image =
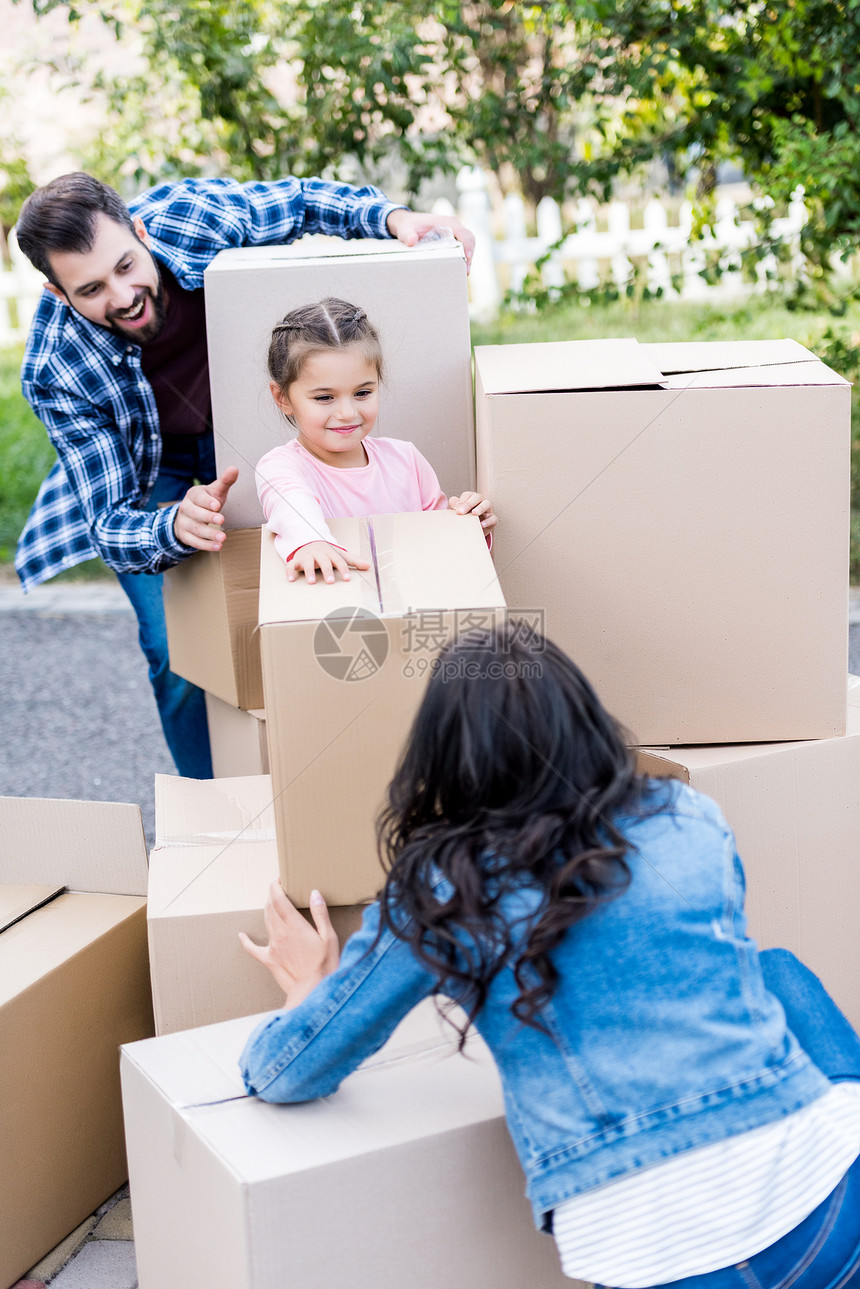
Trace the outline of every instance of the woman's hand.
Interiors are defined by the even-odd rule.
[[[493,510],[491,501],[480,494],[470,491],[448,498],[449,508],[459,514],[477,514],[481,519],[482,528],[487,532],[496,526],[498,520]]]
[[[362,571],[370,568],[370,563],[324,541],[315,541],[306,544],[299,548],[287,564],[287,576],[289,581],[295,581],[298,573],[304,573],[307,583],[314,583],[316,579],[316,569],[318,566],[325,583],[334,583],[336,570],[340,573],[344,581],[350,580],[349,567]]]
[[[310,925],[284,893],[278,881],[271,885],[264,913],[268,944],[258,947],[243,931],[238,934],[243,948],[255,959],[267,967],[286,995],[286,1008],[290,1009],[298,1005],[323,979],[337,968],[340,956],[338,939],[331,923],[325,901],[318,891],[311,891],[310,910],[315,926]]]

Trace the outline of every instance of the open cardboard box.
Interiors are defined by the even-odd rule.
[[[747,908],[751,933],[761,947],[788,947],[822,979],[823,983],[855,1027],[860,1027],[860,952],[858,948],[857,918],[860,896],[860,679],[849,679],[847,732],[844,736],[816,741],[772,744],[639,749],[638,769],[656,777],[677,777],[716,800],[735,833],[747,880]]]
[[[0,1285],[10,1285],[54,1247],[124,1182],[127,1176],[119,1082],[119,1046],[153,1034],[145,923],[146,853],[140,810],[132,805],[3,797],[0,802],[0,1031],[0,1192],[3,1196],[0,1248]]]
[[[398,1289],[438,1289],[445,1285],[484,1289],[576,1289],[577,1283],[562,1276],[553,1240],[536,1232],[524,1193],[524,1178],[505,1125],[502,1093],[495,1067],[481,1039],[473,1034],[463,1055],[458,1054],[450,1026],[443,1029],[432,1001],[407,1016],[387,1045],[325,1100],[289,1106],[267,1104],[245,1094],[236,1062],[258,1016],[130,1045],[123,1052],[123,1089],[140,1289],[183,1289],[192,1284],[212,1289]]]
[[[227,526],[247,528],[264,522],[254,483],[254,468],[261,457],[293,433],[270,397],[267,355],[272,328],[289,311],[332,295],[363,307],[380,336],[385,366],[378,426],[379,434],[412,440],[434,468],[447,495],[475,486],[474,423],[466,270],[462,246],[438,242],[407,248],[394,240],[305,237],[289,245],[236,248],[222,251],[205,271],[205,292],[213,418],[218,471],[237,465],[240,474],[225,503]]]
[[[237,932],[244,931],[258,944],[266,941],[263,911],[270,886],[279,874],[274,821],[272,782],[268,775],[197,781],[159,774],[155,781],[157,837],[150,859],[147,919],[156,1033],[166,1034],[283,1006],[283,994],[268,971],[248,955],[240,945]],[[330,907],[331,919],[342,944],[360,924],[363,906]]]
[[[544,610],[546,634],[571,655],[638,744],[707,744],[829,738],[844,732],[844,682],[847,669],[847,585],[850,429],[850,386],[793,340],[643,345],[631,339],[480,347],[476,350],[478,489],[491,497],[500,519],[493,552],[510,611]]]
[[[479,519],[446,511],[330,520],[335,541],[371,561],[368,573],[352,572],[350,581],[289,583],[271,533],[264,532],[260,587],[260,626],[264,692],[281,877],[285,891],[299,905],[306,906],[315,886],[332,904],[352,904],[374,897],[384,879],[376,848],[375,820],[440,648],[452,637],[473,627],[489,627],[505,618],[504,602]]]

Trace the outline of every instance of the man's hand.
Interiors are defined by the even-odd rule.
[[[389,232],[406,246],[414,246],[425,234],[438,227],[449,228],[455,239],[463,245],[468,274],[475,246],[475,236],[454,216],[438,214],[414,212],[404,208],[398,208],[388,215],[386,223]]]
[[[219,552],[227,535],[223,531],[224,518],[221,511],[230,488],[237,480],[239,473],[237,467],[229,467],[216,480],[207,485],[197,484],[189,489],[180,503],[174,519],[174,533],[179,541],[198,550]]]
[[[334,583],[336,571],[340,573],[344,581],[350,581],[349,567],[359,570],[366,570],[370,568],[369,562],[340,549],[325,541],[314,541],[304,545],[297,550],[286,566],[288,581],[295,581],[298,573],[304,573],[307,583],[316,582],[316,569],[318,566],[325,583]]]
[[[336,970],[341,957],[337,936],[332,926],[325,901],[319,891],[311,891],[310,910],[314,923],[313,928],[298,911],[275,880],[271,885],[264,913],[268,944],[258,947],[243,931],[238,934],[245,951],[267,968],[286,995],[287,1009],[297,1006],[316,986],[322,979]]]
[[[457,496],[453,496],[448,499],[449,508],[459,514],[474,514],[480,517],[482,527],[487,533],[496,526],[498,520],[493,510],[491,501],[480,494],[469,491]]]

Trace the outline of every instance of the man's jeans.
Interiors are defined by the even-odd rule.
[[[118,579],[133,607],[138,620],[140,645],[149,663],[149,675],[166,741],[179,773],[184,777],[203,779],[212,777],[212,763],[203,690],[170,672],[162,592],[162,574],[136,574],[118,574]],[[147,508],[154,511],[161,503],[179,501],[194,482],[210,482],[216,478],[213,437],[209,434],[174,438],[163,458],[159,474]]]

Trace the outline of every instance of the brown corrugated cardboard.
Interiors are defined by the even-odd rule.
[[[164,599],[171,670],[232,706],[249,710],[263,707],[259,643],[256,633],[260,554],[260,529],[231,531],[220,553],[199,552],[167,571],[164,578]]]
[[[839,738],[795,743],[639,750],[639,769],[646,774],[680,779],[717,800],[735,834],[747,877],[750,928],[761,947],[788,947],[817,974],[856,1027],[860,1025],[860,967],[856,911],[860,904],[860,707],[853,705],[860,697],[860,686],[849,697],[847,734]]]
[[[153,1031],[146,946],[144,899],[128,890],[142,891],[147,864],[139,808],[101,803],[0,799],[0,828],[4,841],[0,862],[0,1104],[0,1192],[3,1196],[0,1248],[0,1285],[12,1284],[119,1187],[127,1176],[120,1099],[118,1045],[149,1036]],[[93,893],[97,883],[119,893]]]
[[[271,534],[264,534],[261,572],[260,629],[270,757],[282,884],[295,903],[306,905],[315,886],[334,904],[349,904],[373,897],[383,879],[376,849],[374,821],[439,649],[450,637],[472,626],[493,624],[504,614],[504,601],[478,519],[448,511],[329,521],[339,542],[372,558],[371,571],[331,584],[288,583]]]
[[[561,1273],[553,1241],[535,1231],[524,1193],[524,1179],[507,1132],[498,1075],[480,1038],[471,1037],[465,1055],[456,1054],[450,1031],[442,1031],[431,1003],[409,1015],[386,1046],[326,1100],[295,1106],[268,1105],[245,1095],[236,1061],[256,1017],[132,1045],[123,1051],[123,1089],[140,1289],[180,1289],[199,1284],[211,1289],[404,1289],[438,1289],[445,1285],[484,1289],[577,1289]]]
[[[151,853],[147,917],[156,1033],[164,1034],[283,1006],[283,994],[270,975],[241,948],[237,932],[244,931],[258,944],[266,941],[263,910],[270,884],[279,877],[271,779],[268,775],[208,780],[192,780],[156,775],[156,844]],[[341,944],[358,927],[363,909],[358,906],[329,908]]]
[[[262,708],[246,711],[226,703],[211,693],[205,693],[205,700],[214,778],[223,778],[267,774],[269,770],[265,712]]]
[[[377,429],[381,436],[410,439],[429,460],[448,494],[459,493],[474,485],[474,427],[466,272],[461,246],[440,244],[408,249],[393,241],[304,237],[290,246],[232,249],[220,253],[205,272],[205,288],[215,444],[219,472],[235,464],[241,472],[226,501],[225,514],[229,527],[250,527],[264,522],[254,483],[254,468],[261,457],[293,434],[270,398],[267,354],[272,327],[290,310],[332,295],[363,307],[380,335],[386,370]]]
[[[140,809],[138,805],[51,799],[1,797],[0,802],[3,842],[0,858],[0,881],[12,883],[61,883],[75,891],[145,896],[147,883],[146,848]]]
[[[493,554],[510,610],[545,610],[545,632],[573,657],[638,744],[707,744],[832,737],[844,731],[844,678],[847,668],[847,578],[850,415],[848,384],[793,341],[637,346],[631,340],[485,347],[476,350],[479,489],[491,497],[500,520]]]

